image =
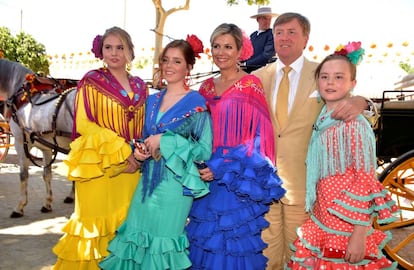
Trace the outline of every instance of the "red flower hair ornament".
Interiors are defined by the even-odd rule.
[[[98,35],[94,38],[91,51],[94,53],[95,57],[101,60],[103,59],[103,56],[101,50],[101,45],[102,35]]]
[[[199,54],[204,52],[204,47],[202,41],[195,35],[187,35],[186,41],[189,43],[193,50],[194,54],[195,57],[200,58],[200,56]]]

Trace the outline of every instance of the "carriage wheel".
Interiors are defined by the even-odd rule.
[[[374,223],[374,227],[380,230],[385,231],[389,230],[393,236],[391,240],[386,245],[384,249],[388,256],[399,263],[399,265],[405,269],[414,269],[414,190],[414,150],[411,150],[398,158],[385,168],[383,172],[379,175],[379,179],[382,183],[390,192],[393,198],[396,202],[401,211],[396,221],[388,224],[382,224]]]
[[[6,157],[7,156],[10,145],[10,136],[9,125],[7,121],[4,118],[2,114],[0,114],[0,162],[3,162]]]

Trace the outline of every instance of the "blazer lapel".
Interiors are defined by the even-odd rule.
[[[296,95],[292,108],[292,109],[289,115],[288,120],[296,113],[296,111],[300,110],[309,97],[316,89],[316,82],[314,76],[315,66],[310,63],[309,60],[305,59],[298,85],[298,89]]]

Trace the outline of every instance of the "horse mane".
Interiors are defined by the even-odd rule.
[[[30,73],[33,74],[34,72],[20,63],[11,61],[6,59],[0,59],[0,97],[7,98],[11,97],[24,83],[26,74]]]

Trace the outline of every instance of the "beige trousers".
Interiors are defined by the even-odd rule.
[[[287,205],[280,202],[271,205],[269,212],[265,215],[266,220],[270,223],[268,228],[262,231],[262,238],[269,246],[264,250],[264,254],[268,259],[267,267],[266,270],[280,270],[284,269],[284,265],[288,262],[293,252],[290,248],[290,244],[297,238],[296,229],[307,220],[309,216],[305,211],[305,208],[303,204],[299,205]]]

